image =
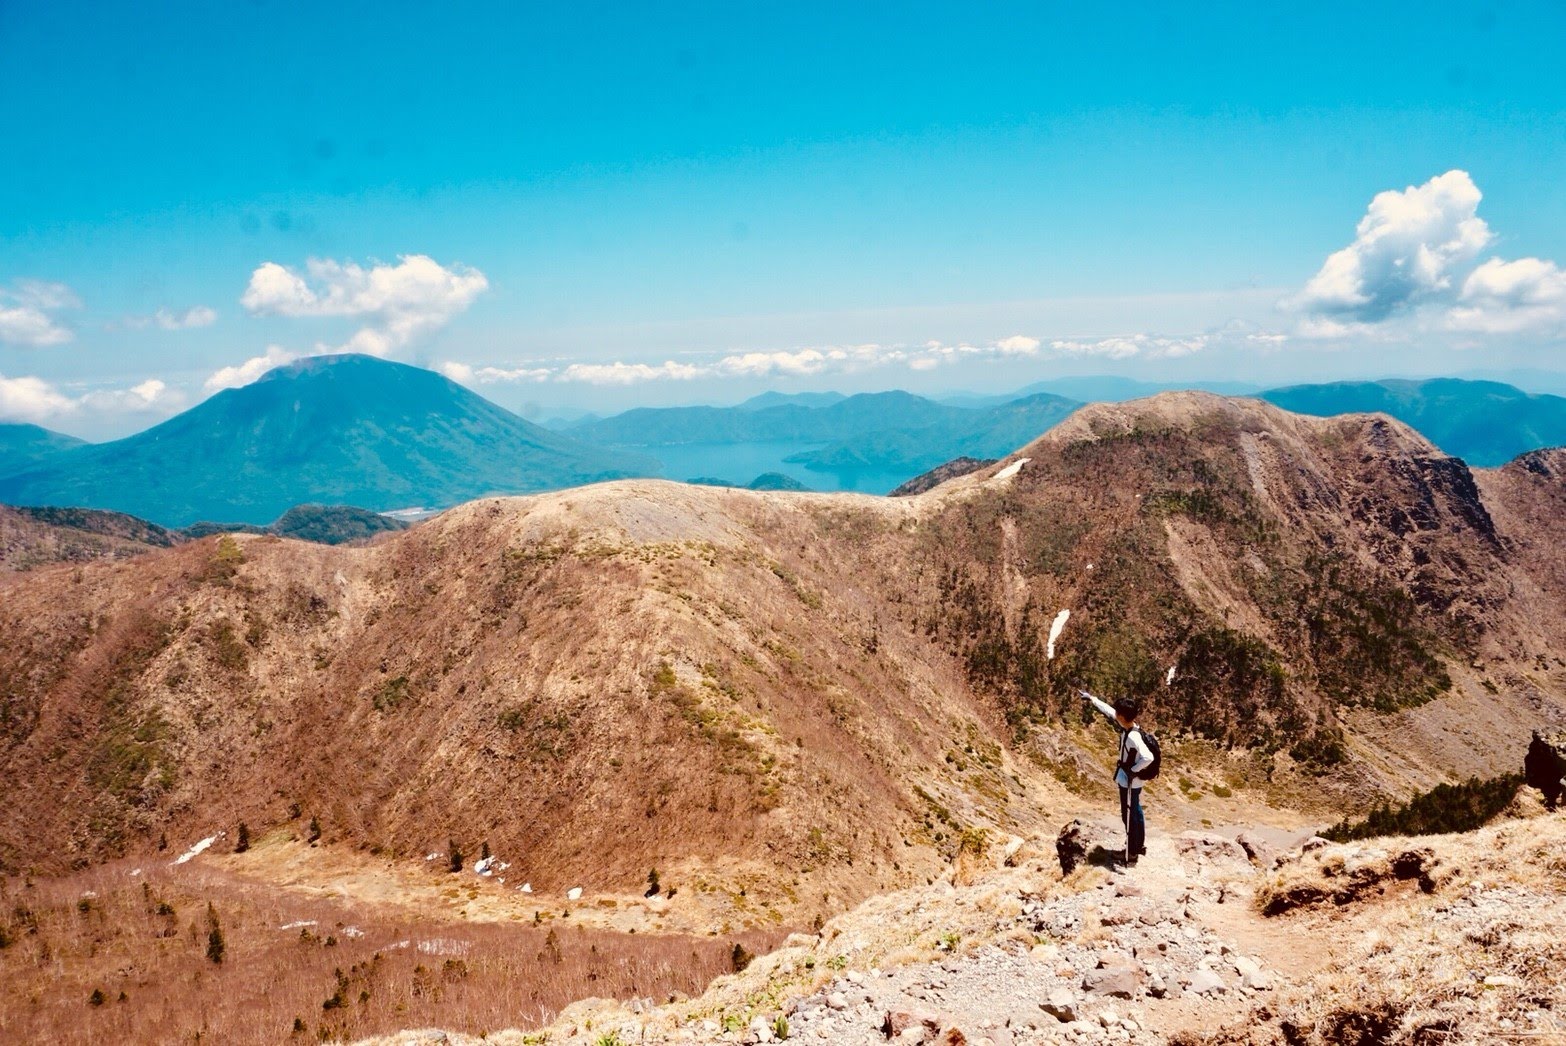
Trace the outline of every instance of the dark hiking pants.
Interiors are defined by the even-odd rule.
[[[1126,855],[1129,860],[1145,852],[1145,826],[1141,802],[1141,788],[1120,787],[1120,803],[1121,819],[1126,831],[1127,844]]]

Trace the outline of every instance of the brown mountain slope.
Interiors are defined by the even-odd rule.
[[[950,647],[965,655],[976,684],[997,694],[1018,723],[1033,724],[1074,713],[1073,682],[1153,695],[1156,721],[1262,754],[1269,779],[1290,760],[1320,771],[1354,755],[1381,788],[1433,774],[1494,769],[1525,717],[1566,691],[1566,677],[1533,670],[1551,650],[1566,611],[1560,579],[1528,575],[1529,525],[1509,508],[1499,529],[1470,471],[1406,427],[1381,415],[1317,419],[1288,414],[1261,402],[1187,393],[1085,409],[996,468],[946,484],[932,495],[952,503],[928,548],[945,562],[939,584],[926,586],[926,598],[940,608],[931,622]],[[1465,715],[1503,732],[1472,731],[1399,754],[1400,744],[1355,745],[1356,732],[1376,738],[1423,721],[1451,726]],[[1554,486],[1545,479],[1512,495],[1526,510],[1547,515]],[[1047,659],[1044,626],[1060,607],[1073,609],[1054,662]],[[1029,462],[1001,486],[991,478],[1026,458]]]
[[[0,817],[0,863],[50,870],[247,820],[254,827],[319,816],[326,840],[413,858],[457,840],[470,854],[484,841],[541,886],[623,888],[672,863],[751,886],[755,909],[800,917],[929,872],[978,840],[972,827],[1018,828],[1050,820],[1063,779],[1102,770],[1079,746],[1109,743],[1082,733],[1078,681],[1108,693],[1140,692],[1183,769],[1206,763],[1273,796],[1320,804],[1511,763],[1531,720],[1559,716],[1563,679],[1552,658],[1566,600],[1557,575],[1531,570],[1529,519],[1549,514],[1559,480],[1473,473],[1385,417],[1303,419],[1258,402],[1176,394],[1083,410],[1006,462],[908,499],[758,493],[636,481],[470,504],[368,549],[331,549],[257,536],[205,540],[128,562],[41,573],[15,584],[0,610],[0,770],[15,787]],[[1050,658],[1050,625],[1071,610]]]
[[[0,505],[0,573],[23,571],[58,562],[81,562],[104,558],[125,558],[156,548],[168,547],[180,540],[177,534],[123,513],[83,509],[22,508]]]

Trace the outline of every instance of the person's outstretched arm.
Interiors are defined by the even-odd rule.
[[[1084,690],[1079,690],[1080,695],[1084,698],[1096,709],[1112,721],[1117,723],[1115,709],[1110,705],[1094,695]]]

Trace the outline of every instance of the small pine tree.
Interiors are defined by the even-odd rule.
[[[157,849],[161,852],[167,850],[168,843],[166,833],[160,833]]]
[[[490,847],[486,839],[481,845],[481,859],[486,861],[490,859],[491,855]]]
[[[312,844],[316,843],[321,838],[322,830],[318,816],[312,815],[309,827],[308,842]]]
[[[448,865],[450,872],[455,873],[462,871],[464,860],[464,856],[454,840],[449,840]]]
[[[250,838],[248,826],[245,822],[239,822],[237,839],[234,853],[246,853],[250,847]]]
[[[95,988],[88,1000],[89,1005],[96,1007],[102,1006],[107,999],[101,989]]]
[[[645,897],[653,897],[661,892],[661,886],[658,874],[655,867],[649,871],[647,879],[648,883],[648,887],[644,894]]]
[[[206,951],[206,957],[215,964],[221,964],[226,950],[226,946],[215,908],[209,901],[207,912],[207,919],[209,927],[208,940]]]
[[[731,951],[731,962],[734,973],[738,973],[744,971],[754,959],[754,955],[740,943],[735,942]]]

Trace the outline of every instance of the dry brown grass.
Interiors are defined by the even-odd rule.
[[[568,917],[537,926],[418,919],[398,910],[338,900],[314,900],[260,886],[209,866],[145,867],[141,875],[122,863],[46,883],[3,882],[5,948],[0,951],[0,1041],[67,1043],[207,1041],[240,1044],[351,1038],[413,1026],[434,1025],[470,1033],[544,1023],[570,1002],[589,996],[667,1000],[675,993],[698,994],[715,975],[730,971],[734,943],[759,953],[775,945],[782,933],[748,933],[725,938],[616,933],[572,927]],[[208,904],[213,906],[226,945],[220,965],[208,959]]]

